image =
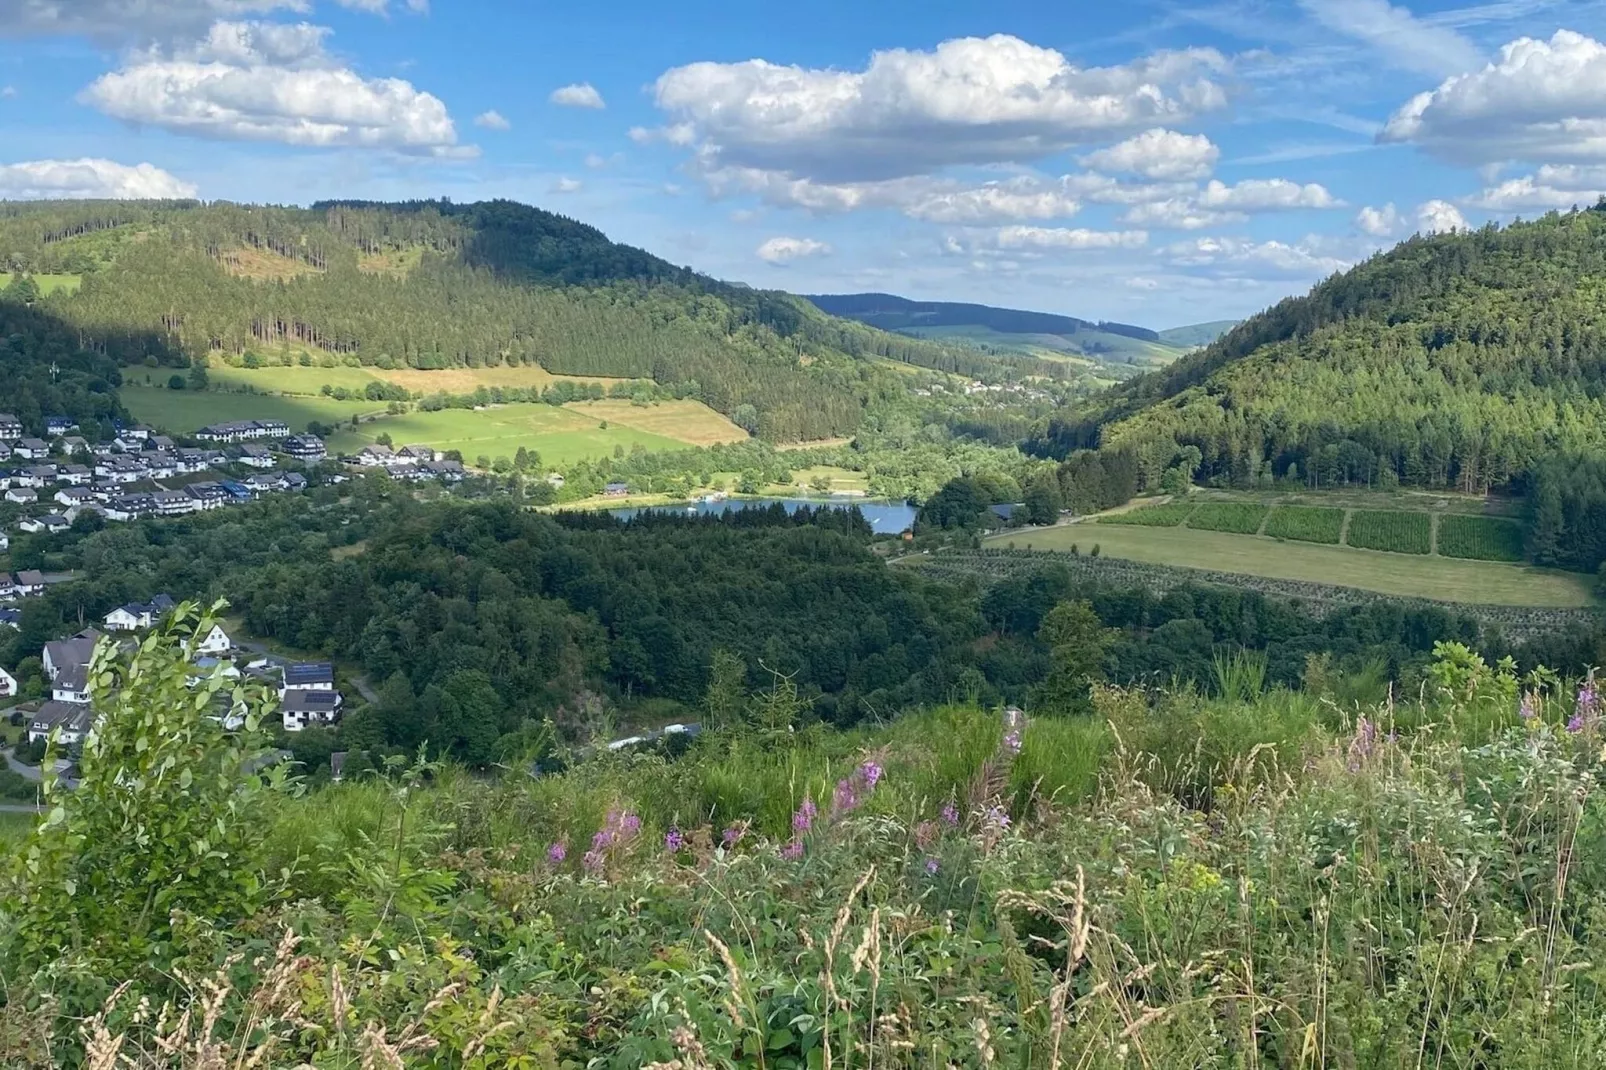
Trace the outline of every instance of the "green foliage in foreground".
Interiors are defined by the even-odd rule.
[[[1100,690],[1094,718],[1037,718],[1018,734],[996,713],[961,707],[913,715],[877,733],[788,732],[785,701],[758,728],[713,734],[680,759],[612,754],[536,780],[517,770],[493,782],[422,764],[299,798],[268,792],[254,798],[263,839],[236,841],[261,877],[284,870],[286,897],[171,903],[168,941],[123,954],[126,917],[81,911],[87,888],[14,876],[12,896],[83,919],[75,938],[39,955],[18,939],[17,911],[7,911],[0,1061],[6,1067],[263,1065],[469,1067],[919,1067],[1313,1066],[1590,1067],[1606,1056],[1599,943],[1606,920],[1606,834],[1598,697],[1538,673],[1525,683],[1459,647],[1443,646],[1420,703],[1354,706],[1371,682],[1334,679],[1313,661],[1307,695],[1259,692],[1265,671],[1247,657],[1217,666],[1222,699]],[[177,749],[143,776],[143,732],[193,723],[162,704],[174,653],[157,642],[120,673],[128,698],[107,701],[82,795],[45,821],[24,852],[124,822],[148,825],[155,854],[181,852],[193,836],[164,792],[232,745]],[[201,800],[228,827],[227,792]],[[197,863],[188,887],[215,879]],[[108,882],[137,887],[123,868]]]

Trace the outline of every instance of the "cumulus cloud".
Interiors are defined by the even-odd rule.
[[[1564,210],[1597,202],[1606,195],[1606,166],[1546,165],[1533,174],[1512,179],[1484,189],[1465,203],[1491,211],[1502,212]]]
[[[570,177],[564,176],[557,179],[549,188],[549,193],[564,195],[579,192],[583,187],[583,182]]]
[[[1001,227],[993,236],[994,244],[1001,249],[1019,249],[1069,251],[1141,248],[1147,244],[1148,234],[1140,230],[1118,231],[1099,231],[1087,229],[1049,228],[1020,225]]]
[[[1187,230],[1195,230],[1228,223],[1245,221],[1252,213],[1308,209],[1329,209],[1344,205],[1320,184],[1301,184],[1284,179],[1256,179],[1230,185],[1214,180],[1195,192],[1187,195],[1139,203],[1122,215],[1121,221],[1128,224]]]
[[[1388,120],[1379,138],[1386,142],[1417,144],[1436,155],[1456,163],[1475,165],[1519,159],[1554,162],[1606,160],[1606,45],[1583,34],[1561,29],[1547,41],[1523,37],[1502,47],[1499,58],[1480,69],[1449,77],[1437,89],[1417,95]]]
[[[1441,76],[1466,71],[1482,64],[1482,57],[1474,44],[1451,28],[1426,22],[1417,18],[1406,8],[1393,6],[1385,0],[1300,0],[1300,6],[1325,27],[1370,45],[1393,66],[1418,73]]]
[[[1314,238],[1291,244],[1276,240],[1260,242],[1241,238],[1207,237],[1173,244],[1163,250],[1164,256],[1174,265],[1180,267],[1228,268],[1234,270],[1269,271],[1277,274],[1304,277],[1320,277],[1347,269],[1353,262],[1349,259],[1332,255],[1322,249]]]
[[[692,127],[698,141],[725,166],[751,167],[831,183],[880,180],[928,173],[946,166],[1042,158],[1075,146],[1224,107],[1227,94],[1211,77],[1228,69],[1226,59],[1210,48],[1158,53],[1118,67],[1078,68],[1058,52],[1006,35],[948,40],[932,51],[894,50],[876,52],[862,72],[784,66],[757,59],[738,63],[700,62],[669,70],[655,82],[655,101],[674,123]]]
[[[1082,158],[1082,163],[1098,171],[1138,174],[1151,179],[1172,181],[1205,178],[1211,173],[1220,155],[1219,149],[1205,135],[1187,135],[1163,129],[1155,128]]]
[[[833,251],[829,244],[814,239],[790,237],[774,237],[761,244],[755,252],[758,257],[773,265],[784,265],[799,259],[828,255]]]
[[[1393,203],[1387,203],[1381,208],[1366,206],[1359,211],[1355,219],[1355,225],[1363,233],[1373,237],[1384,238],[1392,236],[1398,232],[1402,221],[1400,214]]]
[[[0,199],[190,199],[197,195],[197,187],[149,163],[130,166],[104,159],[85,158],[74,160],[42,160],[0,165]]]
[[[1469,229],[1463,214],[1453,205],[1443,200],[1436,199],[1425,202],[1417,208],[1417,221],[1419,231],[1426,234],[1432,234]]]
[[[480,113],[474,120],[475,125],[487,129],[499,131],[505,131],[511,129],[511,123],[495,109]]]
[[[398,78],[367,79],[339,64],[323,50],[325,27],[253,23],[216,23],[203,41],[165,56],[151,52],[96,80],[79,95],[81,100],[112,117],[203,138],[280,142],[300,146],[386,148],[408,153],[444,156],[473,154],[458,146],[455,126],[442,101]]]
[[[588,83],[578,83],[561,87],[553,91],[549,97],[551,103],[562,106],[599,110],[606,108],[604,99],[598,90]]]
[[[1006,220],[1044,220],[1071,217],[1081,210],[1081,204],[1062,186],[1039,183],[1028,178],[1006,182],[990,183],[980,186],[931,191],[928,195],[916,197],[902,207],[906,215],[923,221],[950,224],[982,224]]]

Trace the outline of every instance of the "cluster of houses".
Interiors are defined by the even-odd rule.
[[[91,628],[45,645],[41,661],[51,694],[27,723],[27,739],[33,743],[57,733],[58,744],[69,746],[80,744],[94,723],[87,669],[94,652],[104,635],[132,635],[154,628],[176,607],[176,601],[163,593],[148,602],[127,604],[114,609],[103,618],[104,631]],[[234,642],[220,625],[216,625],[187,651],[197,670],[188,682],[199,687],[216,670],[234,679],[250,673],[278,690],[283,728],[290,732],[337,724],[345,701],[336,689],[332,665],[326,662],[277,664],[264,657],[248,663],[244,672],[227,659],[237,651]],[[18,684],[12,675],[0,668],[0,698],[17,696]],[[238,727],[238,722],[225,707],[213,715],[228,727]]]
[[[460,482],[467,473],[461,462],[448,459],[428,445],[407,445],[395,450],[379,443],[364,447],[353,459],[353,463],[362,468],[383,469],[395,478],[417,480],[436,479],[445,482]]]
[[[254,500],[268,494],[305,489],[308,480],[301,472],[279,470],[279,453],[305,463],[316,463],[327,456],[323,441],[314,435],[290,435],[282,421],[242,421],[211,426],[196,434],[198,441],[236,442],[247,436],[275,439],[274,448],[250,442],[229,450],[178,447],[173,440],[144,427],[124,428],[112,442],[92,443],[72,434],[57,436],[50,441],[21,437],[21,423],[12,415],[0,413],[0,466],[0,488],[2,499],[29,511],[15,528],[24,533],[57,533],[67,530],[78,513],[93,509],[111,521],[127,521],[152,516],[176,516]],[[134,485],[182,479],[185,484],[171,489],[140,490]],[[228,475],[238,466],[258,470],[238,479]],[[191,477],[221,469],[216,479],[195,480]],[[51,418],[46,425],[60,426],[65,418]]]

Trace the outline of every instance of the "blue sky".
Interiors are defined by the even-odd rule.
[[[322,198],[511,197],[588,221],[619,239],[718,276],[803,292],[882,290],[919,298],[982,301],[1162,327],[1248,314],[1416,231],[1480,225],[1593,201],[1606,190],[1606,6],[1593,0],[1390,3],[1386,0],[1128,0],[1124,3],[823,2],[548,5],[431,0],[0,0],[0,197],[197,195],[205,198],[299,204]]]

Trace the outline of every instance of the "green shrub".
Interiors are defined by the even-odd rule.
[[[1442,556],[1457,558],[1520,563],[1524,558],[1524,538],[1522,528],[1515,522],[1497,518],[1457,515],[1445,515],[1440,518],[1437,539],[1437,552]]]

